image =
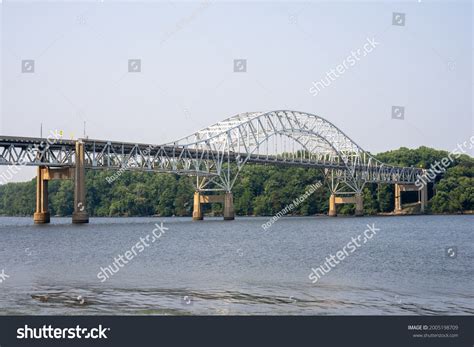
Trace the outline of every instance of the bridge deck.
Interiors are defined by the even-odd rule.
[[[82,139],[84,146],[86,167],[96,169],[119,169],[123,167],[130,170],[169,172],[203,175],[219,175],[216,167],[218,163],[234,163],[238,165],[245,163],[273,165],[335,169],[343,172],[351,171],[351,175],[367,174],[365,179],[369,181],[413,183],[417,175],[422,175],[422,169],[374,164],[373,165],[353,164],[349,171],[347,164],[337,158],[330,160],[319,160],[314,155],[300,156],[282,155],[237,153],[229,151],[221,152],[205,148],[192,148],[180,145],[175,146],[168,144],[158,145],[90,139]],[[18,165],[60,167],[75,166],[75,140],[55,139],[28,137],[0,136],[0,165]]]

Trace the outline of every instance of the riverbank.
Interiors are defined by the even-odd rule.
[[[474,215],[474,210],[468,210],[466,211],[461,211],[453,213],[445,212],[447,213],[425,213],[395,212],[381,212],[373,214],[364,214],[364,216],[417,216],[424,215],[445,216],[468,215]],[[188,218],[186,217],[192,218],[192,215],[186,216],[171,216],[149,215],[132,215],[128,216],[89,216],[92,218]],[[311,215],[285,215],[281,217],[328,217],[328,214],[315,214]],[[274,215],[236,215],[236,217],[249,217],[262,218],[266,217],[270,218]],[[10,215],[0,214],[0,217],[11,217],[9,218],[19,217],[20,218],[29,217],[33,218],[33,214],[29,215]],[[71,218],[73,215],[56,215],[51,218]],[[212,218],[217,217],[222,217],[222,215],[214,214],[205,214],[204,217]],[[354,217],[354,215],[350,214],[338,214],[338,217]]]

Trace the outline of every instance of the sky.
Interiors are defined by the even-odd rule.
[[[280,1],[238,2],[211,1],[199,2],[123,2],[109,1],[67,2],[13,1],[0,0],[1,21],[0,134],[14,136],[38,136],[61,130],[66,138],[83,138],[84,130],[88,138],[156,144],[171,142],[238,113],[284,109],[303,111],[321,116],[332,122],[363,148],[373,153],[405,147],[415,148],[423,145],[449,151],[473,136],[473,26],[473,7],[471,1],[425,1],[383,2],[379,1],[311,2]],[[12,181],[24,181],[34,177],[35,168],[23,168]],[[328,80],[327,73],[341,65],[345,68]],[[313,84],[325,80],[325,85],[316,92]],[[371,51],[357,56],[365,47]],[[347,57],[357,55],[352,61]]]

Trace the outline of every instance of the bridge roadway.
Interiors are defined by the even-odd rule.
[[[226,162],[241,165],[245,163],[287,166],[295,166],[309,168],[322,168],[338,170],[340,175],[349,170],[345,162],[340,158],[329,158],[322,156],[318,157],[304,152],[275,155],[271,154],[257,154],[237,153],[230,151],[218,151],[208,148],[189,148],[185,146],[165,144],[160,145],[88,139],[80,139],[84,147],[84,167],[94,169],[121,169],[163,172],[167,172],[200,176],[219,176],[216,165],[202,165],[203,162]],[[2,136],[0,140],[0,165],[17,165],[55,167],[74,167],[76,159],[76,140],[69,140],[60,138],[49,141],[45,138]],[[376,182],[408,184],[414,182],[417,176],[423,174],[423,170],[411,167],[400,167],[376,163],[372,166],[362,164],[353,166],[353,172],[362,172],[367,182]],[[194,165],[196,161],[200,161],[199,165]]]

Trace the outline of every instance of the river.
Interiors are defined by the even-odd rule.
[[[202,222],[194,222],[189,218],[91,218],[89,225],[71,225],[71,218],[53,218],[50,225],[34,225],[32,218],[0,217],[0,305],[1,315],[81,315],[86,314],[169,315],[363,315],[411,314],[444,315],[474,314],[474,253],[473,216],[452,216],[340,217],[283,217],[266,230],[260,226],[270,218],[260,217],[239,217],[234,221],[224,221],[219,218],[208,218]],[[312,269],[324,264],[326,257],[337,252],[367,229],[367,224],[377,231],[364,243],[313,283],[308,277]],[[112,266],[117,255],[122,255],[120,266]],[[107,270],[99,279],[99,272],[109,266],[118,271]]]

